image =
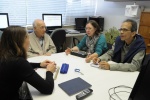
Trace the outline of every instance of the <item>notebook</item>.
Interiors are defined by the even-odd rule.
[[[58,84],[58,86],[70,96],[79,92],[92,86],[92,85],[85,81],[79,77],[72,79],[62,83]]]

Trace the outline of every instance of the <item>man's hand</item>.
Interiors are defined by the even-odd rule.
[[[110,66],[108,62],[104,61],[101,61],[99,64],[101,68],[101,69],[110,70]]]
[[[50,56],[51,54],[52,53],[48,52],[43,55],[47,56]]]
[[[101,61],[100,58],[96,57],[95,57],[92,59],[94,64],[97,64]]]

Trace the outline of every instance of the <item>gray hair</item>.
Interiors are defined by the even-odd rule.
[[[41,19],[38,19],[34,20],[34,21],[32,25],[33,25],[33,28],[37,26],[37,22],[39,21],[43,21]]]
[[[123,22],[130,22],[132,26],[131,27],[131,32],[136,32],[137,30],[137,22],[131,19],[127,19]]]

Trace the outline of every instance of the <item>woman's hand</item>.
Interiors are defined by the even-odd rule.
[[[66,55],[70,54],[71,52],[71,48],[67,48],[65,51]]]
[[[90,63],[92,59],[92,57],[90,55],[92,54],[88,54],[85,60],[87,62],[85,63]]]
[[[51,71],[53,74],[56,70],[56,63],[54,62],[52,62],[48,64],[47,67],[47,71]]]
[[[41,68],[42,67],[45,67],[50,63],[52,62],[48,60],[46,60],[40,63]]]

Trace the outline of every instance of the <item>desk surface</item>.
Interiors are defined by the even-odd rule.
[[[120,86],[118,85],[123,85],[131,87],[133,87],[139,72],[126,72],[114,71],[104,70],[90,66],[90,63],[85,63],[85,59],[83,58],[81,58],[71,55],[66,56],[64,52],[62,53],[53,54],[50,56],[42,56],[30,58],[27,60],[30,62],[40,62],[44,60],[48,59],[52,61],[55,61],[57,65],[61,67],[62,63],[68,63],[69,65],[68,73],[66,74],[61,74],[59,73],[57,78],[55,81],[55,85],[54,90],[52,95],[44,95],[40,93],[40,92],[30,85],[28,83],[29,90],[34,100],[76,100],[75,97],[76,94],[71,96],[68,96],[58,85],[58,84],[74,78],[79,77],[80,77],[92,85],[91,89],[93,89],[93,94],[86,98],[86,100],[110,100],[109,97],[108,90],[113,87]],[[37,71],[44,79],[46,70],[44,69],[38,69]],[[129,96],[129,94],[128,93],[124,93],[122,94],[118,94],[119,96],[125,98],[121,100],[127,100]],[[74,70],[75,68],[79,68],[84,75],[79,74],[81,73],[74,72]],[[126,91],[126,88],[122,88],[122,90]],[[117,99],[115,100],[120,100],[118,99]]]
[[[77,34],[66,34],[66,37],[74,37],[79,36],[83,36],[87,33],[79,33]]]

